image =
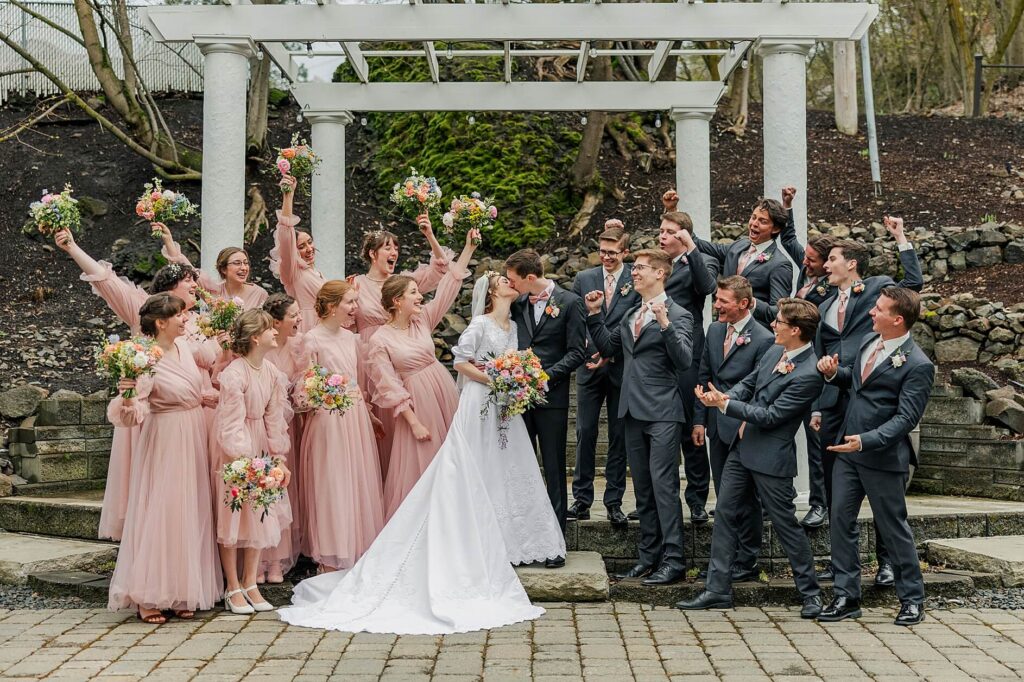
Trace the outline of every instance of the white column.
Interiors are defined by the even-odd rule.
[[[806,87],[806,57],[813,43],[807,42],[798,43],[765,41],[759,49],[763,59],[763,79],[764,197],[780,199],[783,186],[794,185],[798,191],[793,205],[798,238],[806,244],[807,216]]]
[[[307,112],[303,115],[310,122],[312,130],[311,147],[321,160],[317,171],[312,179],[311,222],[312,234],[317,247],[317,266],[327,279],[340,279],[345,277],[345,154],[346,126],[354,120],[349,112]]]
[[[197,38],[196,42],[204,57],[203,146],[201,208],[201,268],[208,272],[215,272],[215,261],[219,251],[228,246],[242,246],[244,239],[245,181],[245,141],[249,58],[255,54],[253,43],[247,38],[218,36],[209,38]]]
[[[694,224],[695,233],[706,240],[710,239],[711,188],[710,177],[710,120],[715,112],[715,108],[673,108],[670,113],[675,124],[676,170],[676,188],[680,197],[679,209],[689,214]]]

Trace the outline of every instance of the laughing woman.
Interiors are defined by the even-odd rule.
[[[237,298],[241,300],[243,309],[247,310],[261,307],[268,297],[266,290],[248,281],[251,271],[248,253],[240,247],[226,247],[219,252],[215,264],[220,280],[215,279],[203,270],[197,270],[198,282],[203,289],[217,297],[226,299]],[[151,223],[154,230],[159,230],[164,244],[161,252],[169,262],[182,264],[192,268],[192,264],[182,252],[178,243],[174,241],[171,230],[163,223]]]

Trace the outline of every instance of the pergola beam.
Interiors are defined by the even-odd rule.
[[[694,108],[715,107],[726,87],[718,81],[664,81],[656,83],[622,81],[569,84],[562,82],[517,82],[482,82],[402,83],[305,83],[293,85],[292,91],[299,105],[307,112],[327,113],[350,110],[363,112],[428,111],[664,111],[673,107]]]
[[[606,3],[498,4],[363,5],[157,6],[145,8],[146,26],[159,42],[190,42],[195,35],[250,35],[256,42],[315,41],[391,41],[422,42],[435,40],[460,41],[623,41],[634,40],[743,41],[758,37],[797,40],[859,40],[879,11],[877,5],[866,3],[729,3],[678,3],[610,4]]]
[[[660,41],[657,45],[648,63],[648,73],[649,81],[653,82],[657,81],[661,71],[670,54],[673,41]]]
[[[577,83],[581,83],[584,81],[586,73],[586,68],[588,63],[590,48],[590,43],[587,41],[582,41],[578,51],[576,70]]]
[[[273,61],[277,65],[283,76],[287,81],[292,82],[296,81],[297,69],[295,63],[292,58],[292,54],[282,45],[275,43],[259,44],[259,49]],[[233,6],[245,5],[247,6],[251,5],[250,0],[227,0]]]
[[[440,78],[439,65],[434,44],[432,40],[423,42],[423,51],[426,58],[431,78],[434,83],[438,83]],[[410,5],[420,5],[423,0],[409,0]]]

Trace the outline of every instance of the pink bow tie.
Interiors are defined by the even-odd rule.
[[[547,300],[550,298],[550,292],[546,291],[536,296],[532,295],[529,296],[529,301],[532,306],[539,302]]]

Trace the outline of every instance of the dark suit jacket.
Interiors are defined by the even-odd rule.
[[[793,371],[783,374],[774,371],[784,352],[784,347],[776,345],[763,355],[757,367],[739,384],[727,392],[730,397],[725,415],[747,422],[743,438],[733,441],[743,465],[753,471],[779,477],[794,477],[797,473],[795,436],[811,403],[820,392],[824,380],[816,369],[817,357],[811,348],[791,360]]]
[[[634,341],[630,320],[631,316],[640,308],[639,304],[629,311],[619,324],[610,332],[604,324],[601,315],[592,315],[587,318],[587,327],[596,346],[603,356],[613,356],[621,353],[623,360],[623,381],[619,399],[619,417],[623,418],[628,414],[639,421],[686,422],[679,376],[690,367],[692,360],[692,340],[693,319],[688,311],[669,299],[666,304],[669,321],[668,327],[662,330],[655,319],[642,328],[639,337]]]
[[[727,391],[742,380],[753,371],[761,357],[774,345],[774,334],[752,320],[745,327],[741,336],[749,340],[740,345],[734,343],[728,355],[723,358],[723,346],[728,325],[723,322],[714,322],[709,326],[698,378],[698,383],[705,388],[712,382],[718,390]],[[706,425],[706,437],[717,437],[725,443],[733,443],[741,421],[723,414],[717,409],[708,409],[699,401],[695,401],[694,425]]]
[[[793,270],[792,265],[779,249],[779,245],[776,240],[763,252],[764,260],[753,258],[746,265],[741,275],[747,278],[751,285],[755,299],[758,301],[755,311],[755,319],[767,326],[771,322],[756,314],[765,304],[774,306],[780,298],[788,297],[792,294]],[[751,245],[750,239],[744,237],[729,245],[717,244],[697,238],[698,248],[705,253],[717,259],[720,265],[719,272],[723,277],[735,274],[741,256]]]
[[[614,329],[629,310],[639,304],[640,296],[632,288],[630,264],[624,264],[623,270],[618,279],[610,306],[606,304],[602,308],[604,323],[610,329]],[[621,355],[594,372],[586,368],[586,362],[576,370],[577,383],[586,384],[608,375],[612,385],[620,386],[622,378],[622,360]],[[572,291],[582,298],[588,293],[595,290],[604,291],[605,272],[602,265],[579,272],[574,279]],[[587,341],[587,361],[596,350],[588,332]]]
[[[530,348],[536,353],[549,377],[549,389],[546,402],[538,409],[549,408],[568,409],[570,388],[569,379],[572,372],[583,363],[586,357],[586,311],[582,298],[556,284],[548,303],[558,309],[557,317],[543,313],[539,323],[535,325],[533,310],[526,295],[521,296],[512,304],[511,313],[518,326],[518,343],[520,351]]]
[[[686,309],[693,317],[695,334],[703,335],[704,330],[703,319],[705,302],[708,296],[715,293],[717,286],[718,263],[715,259],[706,257],[697,247],[692,253],[685,255],[674,265],[673,270],[665,284],[665,292],[672,301]]]
[[[917,464],[909,434],[921,420],[931,392],[935,373],[934,365],[910,337],[892,356],[878,364],[865,381],[861,383],[860,357],[866,348],[877,343],[879,335],[872,334],[865,337],[853,366],[841,366],[832,382],[852,392],[843,425],[837,436],[837,443],[842,443],[845,435],[861,435],[862,451],[855,453],[842,453],[837,456],[852,463],[883,471],[908,472],[910,463]],[[898,368],[891,359],[897,356],[905,358]]]

